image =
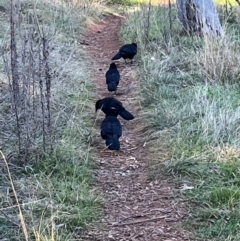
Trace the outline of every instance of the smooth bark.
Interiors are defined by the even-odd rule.
[[[197,32],[202,33],[208,35],[208,36],[218,38],[223,36],[224,35],[215,6],[212,0],[177,0],[178,12],[179,19],[183,25],[183,26],[187,32],[192,33]]]

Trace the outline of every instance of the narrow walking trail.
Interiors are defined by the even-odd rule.
[[[114,96],[123,103],[124,107],[129,111],[134,114],[135,119],[131,121],[126,121],[119,117],[123,127],[123,135],[120,139],[121,145],[121,151],[111,151],[106,149],[105,142],[101,139],[99,126],[104,117],[102,112],[97,117],[96,129],[98,127],[99,134],[96,141],[100,158],[98,161],[100,166],[97,176],[97,186],[103,192],[105,200],[104,209],[104,214],[100,222],[97,226],[91,227],[81,236],[81,240],[97,241],[144,240],[148,241],[157,240],[173,241],[190,240],[184,232],[178,226],[178,222],[182,218],[181,205],[178,198],[174,197],[174,193],[169,183],[165,180],[148,181],[147,176],[148,170],[147,155],[148,149],[144,144],[144,137],[141,131],[144,123],[139,115],[140,109],[140,93],[138,76],[136,74],[136,60],[134,64],[125,64],[124,60],[116,61],[121,77],[120,84],[117,91],[123,94]],[[107,91],[105,80],[105,74],[111,62],[111,59],[121,45],[118,36],[124,16],[118,16],[112,15],[99,22],[90,26],[88,29],[86,41],[88,45],[87,48],[95,64],[92,66],[95,77],[94,81],[96,88],[96,99],[107,97],[112,95]]]

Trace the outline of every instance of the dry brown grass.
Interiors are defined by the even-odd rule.
[[[202,71],[202,75],[206,77],[210,82],[218,82],[226,84],[231,84],[236,83],[240,81],[240,72],[239,68],[240,60],[240,56],[238,55],[239,49],[239,44],[233,41],[229,36],[225,36],[224,38],[218,41],[213,40],[206,37],[204,40],[205,46],[203,50],[198,51],[196,58],[198,64],[198,68]]]

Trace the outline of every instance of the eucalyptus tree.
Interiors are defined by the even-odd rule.
[[[191,33],[195,33],[196,32],[201,33],[207,35],[211,37],[219,38],[223,37],[224,33],[222,28],[220,22],[216,8],[212,0],[177,0],[178,13],[179,19],[183,25],[183,26],[187,32]]]

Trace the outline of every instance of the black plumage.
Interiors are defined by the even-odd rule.
[[[120,148],[120,144],[119,139],[122,135],[122,127],[117,117],[113,116],[106,116],[104,120],[102,121],[101,126],[101,136],[105,141],[106,139],[106,144],[110,150],[119,150]]]
[[[120,46],[119,52],[111,59],[113,60],[117,60],[121,58],[123,58],[125,61],[126,63],[126,59],[131,59],[132,61],[133,57],[137,54],[137,44],[135,43],[131,43],[133,44],[126,44],[121,47]]]
[[[115,63],[111,63],[109,69],[106,73],[105,75],[106,79],[106,83],[108,88],[108,91],[115,91],[116,93],[117,87],[118,85],[120,80],[120,76],[119,72]]]
[[[104,112],[106,116],[110,116],[109,115],[117,117],[119,114],[123,119],[127,120],[131,120],[134,119],[134,116],[124,108],[121,102],[116,99],[112,97],[106,97],[106,98],[98,100],[95,105],[96,113],[98,109],[100,109]]]

